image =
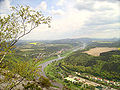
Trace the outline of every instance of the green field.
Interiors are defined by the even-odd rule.
[[[117,49],[120,50],[120,48]]]
[[[36,45],[38,43],[30,43],[28,44]]]

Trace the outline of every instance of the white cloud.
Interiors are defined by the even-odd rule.
[[[38,27],[41,29],[38,31],[36,31],[32,33],[32,36],[35,37],[41,37],[41,39],[55,39],[66,38],[70,38],[70,35],[69,35],[71,32],[71,36],[75,34],[76,30],[79,30],[81,27],[82,29],[82,27],[89,18],[91,16],[91,12],[87,11],[79,11],[78,9],[74,8],[71,6],[72,5],[68,5],[68,7],[66,7],[64,11],[62,9],[54,10],[54,8],[50,11],[48,11],[54,14],[52,21],[50,30],[49,28],[48,30],[46,27]],[[60,16],[55,18],[55,15],[58,14],[60,14],[58,15]],[[70,6],[72,7],[69,7],[69,6]],[[45,34],[45,38],[44,36]]]
[[[59,0],[56,5],[61,6],[63,5],[65,0]]]
[[[118,38],[119,38],[120,32],[119,30],[109,29],[110,30],[106,30],[98,32],[91,33],[90,37],[97,38],[108,38],[106,37],[111,38],[117,37]]]
[[[62,7],[56,8],[56,6],[50,10],[47,11],[52,14],[53,17],[51,25],[52,26],[49,30],[46,26],[42,27],[38,27],[40,28],[40,30],[36,32],[35,30],[32,35],[38,39],[53,39],[70,38],[88,37],[108,38],[115,37],[119,37],[120,29],[119,31],[120,25],[119,21],[118,19],[120,15],[118,2],[114,2],[114,3],[110,1],[110,2],[106,0],[101,1],[99,0],[65,0],[60,0],[58,1],[63,3],[59,4],[57,3],[58,5],[62,5]]]
[[[0,3],[0,12],[3,14],[8,13],[10,9],[11,6],[10,3],[11,0],[1,0]]]
[[[75,30],[81,29],[79,28],[83,28],[82,27],[87,19],[88,19],[89,15],[90,14],[87,14],[85,15],[83,10],[81,13],[79,11],[73,10],[72,11],[72,12],[67,11],[65,14],[58,18],[57,19],[55,18],[52,19],[51,28],[49,29],[48,30],[47,26],[45,26],[41,27],[41,26],[34,30],[31,34],[31,35],[28,35],[30,36],[32,35],[34,38],[39,39],[57,39],[66,38],[70,38],[70,33],[74,35],[74,33],[72,33],[77,31]],[[26,37],[29,39],[30,39],[30,37]]]
[[[40,4],[40,6],[39,4],[36,8],[36,10],[42,10],[46,11],[47,7],[47,3],[44,1],[43,0]]]
[[[0,14],[1,17],[4,18],[2,17],[7,17],[7,14]]]
[[[51,13],[53,15],[63,15],[64,13],[64,11],[60,9],[55,10],[53,9],[48,13]]]
[[[79,10],[84,10],[82,9],[87,10],[93,10],[93,6],[95,2],[96,1],[89,0],[91,1],[87,0],[76,0],[74,7],[78,9]]]
[[[84,11],[79,12],[79,11],[73,9],[68,11],[67,11],[64,15],[59,18],[54,20],[53,22],[52,20],[52,27],[53,25],[52,29],[55,31],[60,32],[58,33],[62,32],[60,33],[69,32],[70,32],[81,28],[84,24],[87,19],[88,21],[89,16],[90,18],[90,13],[88,12],[86,12],[86,15]]]
[[[95,2],[94,7],[94,9],[99,10],[103,11],[102,10],[104,11],[105,10],[111,10],[114,4],[113,3],[109,3],[105,1],[103,2]]]

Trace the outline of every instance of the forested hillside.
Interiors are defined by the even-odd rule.
[[[118,81],[116,80],[120,81],[120,77],[119,79],[120,75],[120,51],[118,50],[114,51],[113,51],[102,53],[101,54],[101,55],[96,57],[94,56],[89,55],[85,53],[81,53],[81,51],[77,51],[73,53],[68,57],[63,60],[65,62],[60,64],[66,67],[66,68],[70,70],[84,73],[88,73],[92,75],[97,76],[111,80],[115,80]]]

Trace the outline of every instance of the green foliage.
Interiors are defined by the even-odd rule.
[[[94,86],[90,86],[79,84],[75,84],[68,82],[70,81],[64,80],[64,77],[68,77],[68,75],[73,75],[74,77],[74,72],[78,72],[82,73],[83,77],[85,75],[92,76],[101,77],[101,78],[110,80],[119,82],[120,80],[120,74],[119,70],[120,72],[120,66],[119,68],[120,64],[119,51],[111,51],[101,54],[103,56],[96,56],[98,57],[88,55],[84,53],[81,53],[81,51],[77,51],[73,53],[68,56],[62,60],[55,62],[54,62],[45,68],[46,75],[50,78],[49,79],[59,82],[66,86],[66,88],[73,89],[78,89],[78,88],[82,90],[94,90],[95,88]],[[120,87],[114,86],[113,85],[110,87],[118,88]],[[103,83],[106,85],[108,84]]]
[[[28,6],[20,6],[16,7],[11,7],[12,12],[11,13],[11,14],[6,17],[3,17],[3,19],[0,15],[0,62],[1,74],[5,77],[3,81],[1,82],[0,83],[6,83],[4,82],[10,83],[8,88],[11,89],[17,85],[25,79],[30,80],[36,79],[36,77],[39,77],[38,73],[37,73],[39,69],[38,68],[40,67],[35,67],[35,66],[38,61],[30,60],[28,61],[29,58],[26,58],[22,56],[16,55],[15,57],[12,53],[15,48],[15,45],[18,41],[20,39],[24,36],[28,34],[37,27],[41,24],[47,24],[49,28],[50,26],[51,17],[45,17],[42,13],[42,12],[37,11],[33,10]],[[14,79],[15,79],[15,75],[20,75],[20,76],[22,79],[16,83]],[[4,67],[4,71],[2,71],[3,69]]]
[[[35,80],[32,82],[31,83],[29,82],[25,85],[24,83],[23,86],[26,90],[30,89],[33,90],[33,89],[36,90],[43,90],[40,88],[45,88],[43,87],[50,88],[48,87],[52,86],[49,80],[49,79],[46,78],[42,76],[38,79],[40,80]]]
[[[51,85],[50,81],[48,81],[50,80],[44,77],[42,75],[39,79],[39,85],[40,83],[41,87],[45,87],[49,88]]]
[[[6,17],[3,17],[3,19],[0,15],[0,63],[2,62],[6,54],[12,53],[11,52],[11,51],[14,47],[14,46],[18,40],[29,33],[41,24],[47,24],[50,28],[50,25],[51,17],[46,17],[41,13],[43,12],[39,12],[31,9],[30,8],[29,6],[23,7],[24,6],[20,6],[16,7],[11,7],[12,11],[12,13]]]
[[[16,86],[24,80],[24,79],[28,81],[32,81],[33,82],[29,82],[26,86],[26,84],[23,85],[26,90],[29,88],[30,89],[42,90],[40,89],[44,87],[45,87],[49,88],[51,85],[50,81],[48,80],[50,79],[45,78],[42,76],[40,76],[38,72],[40,72],[40,67],[36,67],[36,64],[40,61],[34,60],[29,60],[29,61],[27,60],[28,58],[20,56],[14,55],[10,55],[6,56],[4,61],[6,62],[6,66],[8,67],[5,67],[6,72],[4,71],[3,73],[0,69],[1,72],[0,72],[4,77],[5,75],[5,79],[1,81],[0,82],[1,83],[6,83],[4,82],[8,83],[8,82],[10,83],[6,89],[11,89]],[[17,79],[18,81],[17,83],[16,81]],[[3,66],[5,64],[4,62]],[[39,80],[36,79],[39,78]],[[15,79],[15,82],[14,80],[12,79]],[[20,76],[18,77],[15,76]]]
[[[33,89],[38,90],[42,90],[40,86],[35,83],[29,83],[28,81],[27,85],[25,85],[23,84],[24,89],[26,90],[30,89],[31,90],[35,90]]]
[[[73,53],[68,57],[67,57],[62,61],[65,63],[61,63],[61,66],[65,66],[68,70],[76,71],[78,72],[89,73],[95,76],[97,76],[111,80],[120,80],[120,62],[119,64],[120,60],[119,55],[120,51],[116,50],[118,51],[111,51],[103,53],[101,53],[101,56],[96,57],[88,55],[84,53],[80,53],[80,51],[77,51]]]
[[[35,79],[36,76],[40,76],[37,74],[38,69],[39,68],[35,67],[35,63],[34,62],[30,62],[20,61],[16,63],[13,63],[12,66],[11,71],[14,73],[16,73],[25,78],[29,80],[31,80]]]
[[[89,88],[89,86],[84,88],[85,87],[80,87],[84,84],[82,83],[74,83],[67,81],[69,80],[63,79],[66,77],[70,74],[73,74],[71,73],[66,73],[66,71],[65,71],[60,67],[59,66],[60,62],[63,62],[61,61],[56,61],[58,62],[54,62],[45,68],[46,75],[48,76],[50,80],[55,81],[63,84],[61,85],[64,85],[63,90],[83,90],[81,89],[85,90],[89,90],[91,88],[93,90],[95,90],[93,89],[95,88],[90,86]]]

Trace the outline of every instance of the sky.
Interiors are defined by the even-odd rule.
[[[86,38],[84,37],[91,38],[120,38],[120,0],[0,0],[0,15],[3,16],[9,14],[10,8],[11,6],[24,5],[28,5],[32,8],[36,10],[41,11],[47,16],[52,16],[51,24],[51,28],[48,28],[47,25],[41,25],[35,29],[29,34],[22,38],[22,39],[27,40],[51,40],[69,38]]]

